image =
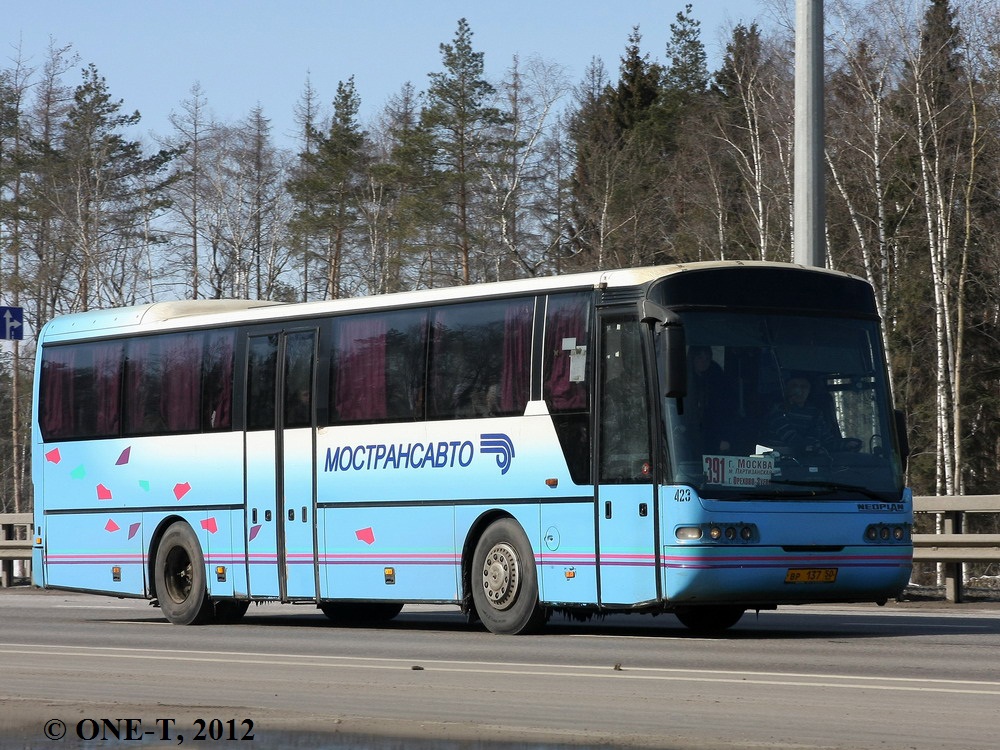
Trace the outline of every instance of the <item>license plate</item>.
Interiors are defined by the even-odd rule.
[[[830,583],[835,582],[838,568],[793,568],[786,571],[785,583]]]

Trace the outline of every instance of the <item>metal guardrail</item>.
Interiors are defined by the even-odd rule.
[[[945,595],[948,602],[958,603],[963,600],[963,575],[962,564],[966,562],[1000,562],[1000,534],[977,533],[971,534],[963,533],[964,513],[1000,513],[1000,495],[970,495],[966,496],[914,496],[914,512],[943,515],[943,533],[913,533],[914,562],[935,562],[944,564]]]
[[[7,588],[13,580],[13,564],[15,560],[26,560],[30,562],[33,542],[31,532],[33,517],[31,513],[9,513],[0,515],[0,587]],[[23,539],[19,539],[15,527],[28,527]]]

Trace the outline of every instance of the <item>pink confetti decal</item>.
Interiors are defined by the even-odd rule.
[[[218,530],[216,518],[212,517],[201,521],[201,527],[209,532],[214,535]]]
[[[373,529],[370,527],[369,527],[355,531],[357,539],[364,542],[369,545],[373,544],[375,540]]]
[[[174,495],[179,502],[191,489],[191,485],[187,482],[183,483],[175,484],[174,491]]]
[[[130,447],[126,447],[122,452],[116,462],[117,466],[125,465],[129,463],[130,455]]]
[[[131,524],[129,528],[128,535],[128,539],[131,540],[136,534],[141,526],[141,523],[136,522]]]
[[[120,528],[114,521],[113,519],[109,519],[105,526],[105,530],[112,533],[118,531]]]
[[[44,454],[47,461],[56,464],[60,463],[61,459],[61,455],[58,448],[55,448]]]
[[[262,526],[258,524],[251,527],[249,535],[249,541],[253,541],[258,534]]]
[[[96,489],[97,495],[98,500],[112,500],[112,494],[111,490],[102,484],[98,484]]]

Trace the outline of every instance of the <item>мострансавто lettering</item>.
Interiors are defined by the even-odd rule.
[[[470,441],[453,440],[427,443],[348,445],[327,449],[324,467],[325,472],[359,470],[409,469],[467,467],[472,463],[475,453],[474,444]]]

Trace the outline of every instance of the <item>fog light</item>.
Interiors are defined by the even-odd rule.
[[[750,541],[753,536],[753,531],[752,527],[748,526],[741,527],[740,534],[741,538],[745,541]]]
[[[888,527],[883,527],[880,531],[880,536],[882,540],[888,540],[890,537],[890,531]]]
[[[902,541],[905,537],[905,528],[896,526],[893,530],[893,535],[894,539],[898,541]]]
[[[735,540],[737,535],[736,529],[733,527],[727,527],[725,531],[725,535],[727,540]]]
[[[721,538],[723,533],[721,528],[716,526],[710,527],[709,533],[710,539],[717,540]]]
[[[870,526],[866,528],[865,536],[867,540],[873,541],[877,540],[878,536],[878,529],[874,526]]]
[[[701,527],[678,527],[675,531],[675,535],[678,540],[697,540],[702,538],[703,533]]]

